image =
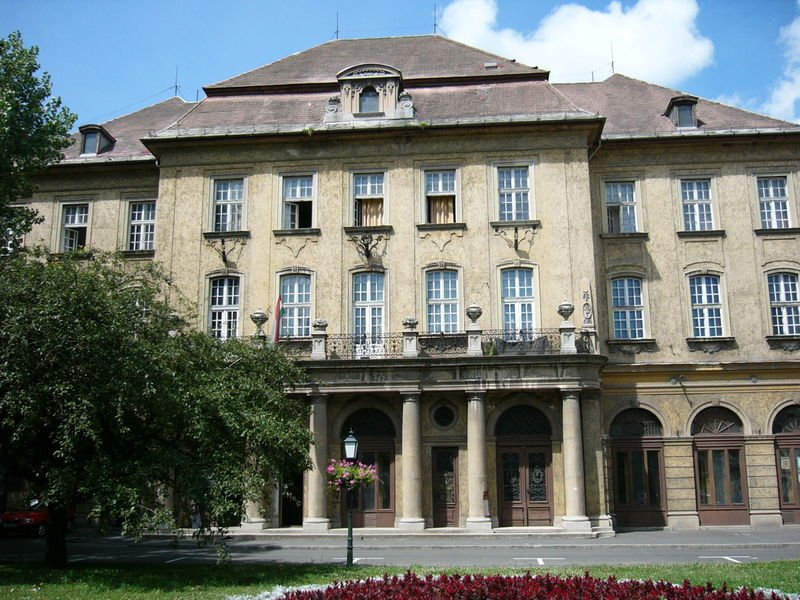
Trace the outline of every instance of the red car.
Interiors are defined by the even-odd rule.
[[[30,501],[28,507],[23,509],[6,511],[0,515],[0,533],[25,533],[34,534],[41,537],[45,535],[48,522],[49,522],[49,513],[46,506],[42,501],[34,499]],[[71,508],[68,512],[68,527],[74,517],[75,510]]]

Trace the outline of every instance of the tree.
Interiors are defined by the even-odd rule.
[[[0,464],[29,481],[35,494],[46,502],[50,511],[46,560],[51,565],[67,564],[65,537],[67,507],[78,502],[89,503],[98,517],[120,519],[126,532],[139,532],[151,525],[166,526],[175,515],[164,509],[164,500],[171,495],[200,521],[195,524],[203,533],[226,525],[226,519],[241,517],[245,500],[257,500],[270,482],[308,467],[308,404],[283,393],[301,378],[301,372],[276,348],[245,340],[219,341],[183,326],[165,297],[175,295],[155,266],[135,268],[112,256],[94,253],[88,257],[19,251],[0,259],[0,428]]]
[[[4,39],[0,39],[0,235],[10,230],[17,234],[26,233],[36,221],[36,212],[28,208],[10,206],[17,199],[30,196],[35,189],[31,176],[41,169],[56,163],[62,158],[61,151],[74,142],[69,132],[77,117],[61,104],[60,98],[50,97],[52,87],[50,77],[46,72],[38,76],[38,47],[25,48],[20,32],[14,32]]]

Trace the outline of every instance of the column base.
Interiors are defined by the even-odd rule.
[[[324,518],[315,518],[307,518],[303,520],[303,529],[307,531],[316,532],[324,532],[328,531],[331,527],[331,523],[330,519]]]
[[[467,517],[465,525],[466,529],[477,530],[492,530],[492,523],[491,518],[487,517]]]
[[[591,522],[587,516],[563,516],[561,522],[564,529],[568,531],[591,531],[592,529]]]
[[[780,527],[783,523],[781,512],[778,510],[750,510],[750,525],[753,527]]]
[[[424,530],[426,526],[424,518],[401,518],[397,524],[397,528],[404,530]]]

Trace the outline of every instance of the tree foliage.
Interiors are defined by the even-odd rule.
[[[241,515],[245,500],[258,500],[270,480],[307,468],[309,439],[307,403],[284,393],[302,377],[298,369],[276,348],[244,340],[219,341],[185,327],[164,297],[173,292],[155,266],[133,267],[109,255],[93,254],[88,258],[19,252],[0,259],[0,428],[0,460],[10,472],[25,477],[50,507],[53,532],[48,533],[52,564],[66,561],[58,518],[62,510],[76,502],[89,503],[98,517],[121,519],[126,530],[136,532],[155,524],[165,526],[172,516],[186,519],[193,514],[195,525],[205,532]],[[167,498],[177,498],[177,510],[170,515],[159,509]]]
[[[75,115],[62,105],[60,98],[50,96],[52,87],[50,77],[46,72],[39,75],[38,47],[25,48],[20,32],[14,32],[4,39],[0,39],[0,234],[11,228],[17,234],[26,232],[35,221],[36,213],[28,208],[9,206],[17,199],[28,196],[35,190],[30,176],[43,168],[56,163],[61,159],[61,151],[69,146],[73,140],[69,132],[76,119]]]

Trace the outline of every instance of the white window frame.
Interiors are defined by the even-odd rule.
[[[725,302],[725,293],[722,275],[714,272],[704,272],[700,273],[691,273],[687,277],[691,323],[691,337],[701,339],[726,337],[727,332]]]
[[[281,300],[281,313],[279,317],[280,339],[293,338],[306,338],[311,336],[311,323],[313,288],[313,279],[310,273],[300,272],[292,272],[279,274],[279,285]]]
[[[242,175],[232,175],[228,176],[216,176],[211,179],[211,200],[210,231],[217,233],[227,233],[245,230],[245,212],[247,193],[247,177]],[[230,198],[230,187],[226,198],[218,198],[218,185],[227,182],[241,181],[241,197]],[[224,215],[224,220],[218,218],[218,208],[220,216]]]
[[[59,246],[62,252],[76,251],[86,247],[89,243],[90,202],[85,201],[76,201],[62,202],[60,206],[60,235]],[[80,214],[76,213],[73,217],[72,212],[73,208],[78,209],[82,207],[86,209]],[[83,230],[83,244],[80,243],[80,235],[79,230]]]
[[[532,266],[520,265],[500,268],[501,321],[503,326],[504,337],[506,341],[528,340],[532,339],[532,335],[537,326],[537,309],[536,296],[537,285],[536,272]],[[521,273],[527,273],[530,278],[527,287],[520,279]],[[512,273],[514,274],[513,281],[509,281]],[[511,282],[511,287],[506,285]],[[508,317],[512,317],[512,323]]]
[[[800,336],[800,277],[797,272],[783,270],[767,273],[767,284],[770,313],[770,330],[772,336]]]
[[[640,275],[623,273],[612,276],[609,280],[608,287],[609,298],[611,339],[616,340],[638,340],[647,339],[647,335],[646,286],[645,278]],[[631,294],[637,291],[630,288],[629,283],[635,281],[638,285],[638,298]],[[620,290],[614,285],[618,282],[625,282],[624,289]]]
[[[425,290],[424,295],[425,303],[426,333],[432,334],[445,333],[456,333],[461,331],[461,273],[459,269],[449,267],[426,269],[424,278]],[[455,275],[455,295],[447,295],[453,290],[447,288],[445,279],[450,279],[449,275],[445,277],[446,273]],[[431,297],[431,291],[438,293],[437,297]]]
[[[156,200],[149,198],[137,198],[128,200],[128,216],[127,243],[126,247],[128,251],[155,251],[155,246],[156,225],[157,213],[157,204]],[[143,208],[140,214],[141,216],[133,214],[136,206],[147,207],[152,207],[152,211],[147,208]]]
[[[495,203],[498,219],[502,222],[526,221],[534,219],[534,200],[533,195],[534,165],[529,163],[494,164],[494,185]],[[526,181],[521,181],[517,170],[526,170]],[[510,172],[510,180],[504,176],[504,172]],[[509,207],[504,210],[504,204]]]
[[[367,170],[354,171],[351,176],[352,219],[353,225],[357,227],[380,226],[387,222],[387,174],[385,170]],[[368,225],[364,224],[364,217],[362,204],[363,200],[367,202],[380,200],[380,217],[379,222]],[[366,189],[358,183],[360,178],[367,178]],[[379,177],[381,181],[371,180],[375,177]]]
[[[378,271],[363,271],[352,274],[352,307],[353,333],[355,337],[355,358],[363,358],[383,355],[386,351],[384,335],[385,331],[386,315],[385,273]]]
[[[318,189],[317,172],[292,172],[280,175],[281,214],[279,216],[282,229],[287,230],[314,228],[316,221],[316,213]],[[300,219],[301,205],[308,204],[308,225],[300,226]],[[310,179],[310,186],[293,186],[291,190],[287,190],[287,183]]]
[[[773,229],[777,230],[791,228],[793,223],[793,217],[791,207],[791,179],[788,174],[757,174],[755,179],[756,193],[758,200],[759,221],[762,229]],[[777,188],[762,186],[762,182],[776,181],[783,180],[783,196],[775,194]]]
[[[430,167],[422,170],[423,203],[422,208],[422,222],[428,224],[442,224],[440,225],[459,223],[460,209],[459,205],[460,199],[459,189],[460,183],[458,169],[454,167]],[[452,198],[452,218],[448,221],[434,221],[431,203],[437,199]],[[452,182],[449,177],[445,179],[443,175],[452,173]],[[429,175],[432,176],[429,182]]]
[[[604,221],[605,231],[609,234],[617,234],[638,233],[642,232],[641,197],[639,181],[635,178],[617,177],[605,179],[602,183],[602,193],[604,201]],[[628,186],[632,187],[633,197],[632,201],[628,201],[620,194],[609,194],[611,187]],[[631,214],[633,226],[631,228]]]
[[[701,177],[688,176],[679,178],[678,184],[681,201],[681,210],[683,226],[683,231],[699,232],[704,231],[710,231],[716,229],[715,199],[714,180],[710,177]],[[703,190],[697,186],[703,183],[707,184],[707,189]]]
[[[223,340],[238,337],[241,324],[242,290],[242,278],[237,275],[224,275],[209,278],[208,287],[209,292],[208,301],[208,331],[211,336]]]

